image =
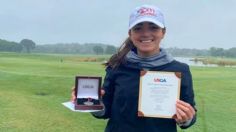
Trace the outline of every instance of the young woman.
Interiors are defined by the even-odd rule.
[[[109,119],[105,131],[108,132],[177,132],[176,124],[183,128],[187,128],[196,122],[196,113],[193,89],[192,86],[192,79],[188,64],[181,63],[173,59],[164,49],[160,48],[160,44],[165,35],[166,30],[164,22],[164,17],[159,8],[149,5],[143,5],[138,7],[131,13],[129,23],[129,30],[128,32],[129,36],[120,48],[118,52],[112,56],[106,65],[106,76],[104,80],[102,95],[104,93],[102,100],[104,104],[105,108],[102,112],[91,113],[97,118]],[[137,116],[138,108],[139,83],[140,71],[142,70],[160,71],[179,72],[182,74],[180,99],[176,103],[176,116],[172,119],[159,118],[139,117]]]

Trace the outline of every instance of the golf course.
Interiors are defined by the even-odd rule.
[[[86,55],[74,55],[52,54],[35,54],[0,52],[0,132],[103,132],[106,125],[107,120],[99,119],[94,118],[90,113],[73,112],[62,105],[62,103],[70,100],[71,93],[71,89],[74,85],[76,75],[85,75],[100,76],[104,77],[105,73],[105,67],[101,64],[110,57],[109,56],[103,55],[92,56]],[[195,125],[188,129],[184,130],[179,129],[179,132],[232,132],[236,130],[236,67],[196,67],[192,66],[191,69],[193,81],[197,111],[197,121]]]

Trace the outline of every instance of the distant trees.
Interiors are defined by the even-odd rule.
[[[109,54],[109,55],[113,54],[117,52],[117,47],[116,47],[112,45],[97,43],[87,43],[83,44],[75,43],[66,43],[52,44],[36,45],[32,40],[28,39],[24,39],[19,42],[21,43],[13,42],[9,41],[0,39],[0,53],[1,51],[12,52],[24,52],[31,53],[29,52],[40,53],[49,53],[70,54],[94,54],[98,55],[103,54]],[[212,47],[208,49],[195,49],[179,48],[176,47],[172,48],[166,48],[166,50],[174,56],[187,56],[191,57],[196,56],[204,56],[225,57],[229,57],[236,58],[236,47],[233,47],[229,49],[218,48],[216,47]]]
[[[215,47],[212,47],[207,50],[208,49],[188,49],[172,48],[167,48],[167,51],[173,55],[174,56],[206,56],[223,57],[236,57],[236,47],[235,47],[228,49],[219,48]]]
[[[223,54],[227,57],[235,57],[236,59],[236,47],[234,47],[229,49],[228,48],[227,52],[226,52]]]
[[[52,53],[69,54],[114,54],[110,52],[112,51],[113,53],[113,48],[106,48],[109,47],[115,47],[116,50],[116,47],[111,45],[96,43],[87,43],[83,44],[75,43],[59,43],[57,44],[52,44],[36,45],[35,49],[32,50],[32,52],[43,53]],[[104,51],[97,51],[96,52],[97,48],[93,48],[98,46],[102,47],[99,49]],[[108,49],[110,49],[109,53],[108,50]]]
[[[23,39],[20,43],[14,42],[12,42],[5,40],[0,39],[0,51],[13,52],[22,52],[24,48],[27,52],[28,53],[30,53],[31,50],[35,48],[35,43],[31,40],[27,39]]]
[[[23,46],[21,44],[17,43],[15,43],[15,45],[13,49],[13,51],[18,52],[18,53],[22,52],[23,48]]]
[[[221,48],[211,47],[209,51],[210,51],[210,55],[212,56],[223,57],[224,56],[224,52],[225,52],[223,48]]]
[[[102,46],[97,45],[93,47],[93,49],[94,53],[98,55],[99,54],[105,54],[103,53],[108,54],[112,54],[116,53],[116,49],[117,50],[115,46],[109,45],[108,44],[105,48],[105,52],[104,49]]]
[[[22,40],[21,40],[20,44],[26,49],[27,53],[30,53],[32,49],[34,49],[36,45],[32,40],[28,39],[24,39]]]
[[[21,46],[23,45],[18,44],[20,43],[12,42],[0,39],[0,51],[16,52],[21,52],[23,47]]]
[[[115,46],[109,45],[106,47],[105,53],[108,54],[112,54],[116,53],[117,50]]]
[[[99,54],[103,54],[104,53],[104,49],[100,46],[96,45],[98,46],[94,46],[93,49],[93,51],[98,55]]]
[[[174,56],[209,56],[209,51],[206,49],[190,49],[182,48],[184,49],[175,47],[173,48],[166,48],[167,51]]]
[[[225,50],[222,48],[211,47],[210,50],[210,52],[211,56],[220,57],[236,57],[236,47],[231,48],[227,50]]]

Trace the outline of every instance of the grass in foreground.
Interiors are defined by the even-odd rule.
[[[13,132],[23,131],[26,132],[39,132],[43,131],[48,132],[62,132],[66,131],[89,132],[103,132],[107,121],[93,118],[89,113],[78,113],[72,112],[61,105],[61,103],[70,99],[70,90],[74,83],[74,76],[78,74],[85,75],[90,75],[105,76],[104,68],[101,64],[101,62],[82,62],[78,61],[79,56],[70,56],[70,59],[61,62],[59,58],[66,57],[63,55],[46,55],[34,54],[30,55],[24,54],[25,55],[10,53],[0,53],[0,131]],[[236,98],[236,93],[235,89],[236,83],[236,68],[212,67],[213,68],[195,67],[191,68],[193,74],[194,86],[198,111],[198,119],[196,124],[188,130],[180,130],[178,131],[198,132],[233,132],[236,128],[236,105],[234,102]]]

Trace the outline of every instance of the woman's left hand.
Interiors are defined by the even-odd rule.
[[[195,110],[194,109],[190,104],[180,100],[177,100],[176,105],[176,116],[173,118],[175,119],[177,123],[183,123],[191,119],[192,119],[195,114]]]

